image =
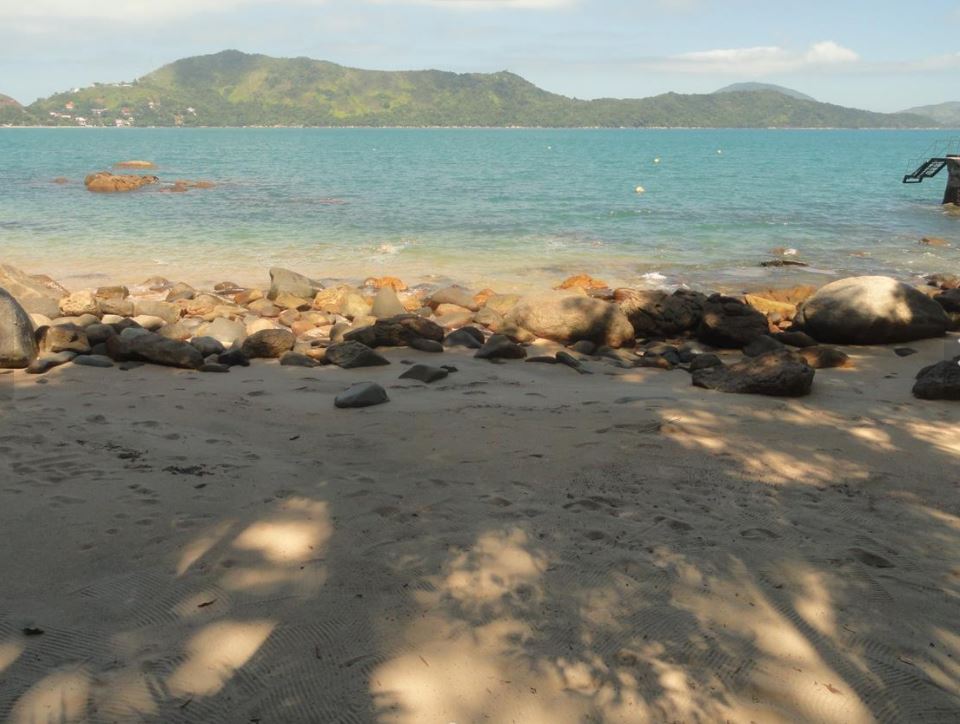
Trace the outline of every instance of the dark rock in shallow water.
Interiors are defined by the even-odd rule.
[[[420,351],[431,353],[441,353],[444,351],[444,347],[442,343],[432,340],[420,338],[411,338],[408,344],[410,348]]]
[[[821,342],[844,344],[884,344],[904,342],[943,335],[948,329],[948,318],[942,307],[923,293],[914,288],[888,277],[870,276],[841,279],[823,287],[801,305],[795,320],[806,332]]]
[[[400,375],[400,379],[411,379],[423,382],[428,384],[447,377],[449,373],[446,369],[420,364],[415,364]]]
[[[241,345],[241,350],[247,358],[277,358],[294,347],[296,340],[295,334],[286,329],[267,329],[255,333],[246,338]]]
[[[795,397],[807,395],[811,390],[815,371],[804,362],[791,353],[770,352],[753,358],[749,358],[729,366],[717,366],[700,369],[693,372],[692,381],[694,385],[723,392]]]
[[[390,364],[389,360],[383,357],[369,347],[359,342],[353,341],[347,341],[329,346],[326,350],[326,360],[330,363],[345,369],[374,366],[381,366]]]
[[[464,327],[448,334],[442,343],[447,347],[463,347],[471,349],[479,349],[483,346],[485,339],[483,333],[479,330],[473,327]]]
[[[923,368],[917,375],[915,384],[912,391],[914,396],[920,399],[933,400],[960,400],[960,355],[951,360],[945,360]]]
[[[370,382],[362,382],[353,385],[335,397],[335,404],[336,408],[362,408],[382,404],[389,401],[386,391],[380,385]]]
[[[14,297],[5,290],[0,288],[0,368],[26,368],[36,358],[38,351],[36,340],[32,323],[27,313]]]
[[[271,300],[275,300],[282,292],[290,295],[307,299],[312,299],[324,288],[322,284],[301,274],[282,268],[275,267],[269,270],[271,285],[267,297]]]
[[[79,355],[74,358],[73,361],[74,365],[101,368],[110,368],[114,366],[114,362],[108,356],[94,355]]]
[[[752,307],[735,298],[718,295],[710,296],[704,306],[703,316],[697,334],[698,339],[707,344],[722,348],[742,348],[761,336],[767,335],[769,327],[766,317]]]
[[[502,335],[493,335],[474,356],[479,359],[524,359],[527,355],[526,350],[521,346],[513,342],[508,338]]]

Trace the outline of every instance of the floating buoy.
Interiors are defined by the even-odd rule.
[[[642,186],[637,186],[635,190],[636,194],[641,194],[645,193],[645,188]]]

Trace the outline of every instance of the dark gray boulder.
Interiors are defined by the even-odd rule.
[[[931,400],[960,400],[960,356],[950,360],[946,360],[923,368],[917,375],[915,384],[912,391],[914,396],[920,399]]]
[[[678,290],[671,294],[658,290],[617,289],[615,293],[615,298],[626,315],[638,336],[660,338],[672,337],[695,330],[700,325],[707,298],[703,293],[687,290]]]
[[[417,338],[441,342],[444,338],[444,329],[434,322],[414,314],[405,314],[378,320],[374,324],[350,331],[344,334],[343,341],[354,341],[359,342],[371,348],[405,346],[409,345],[410,341]]]
[[[448,334],[443,341],[444,346],[449,347],[464,347],[470,349],[481,349],[486,339],[481,331],[473,327],[464,327]]]
[[[37,357],[38,349],[34,329],[28,314],[16,299],[4,289],[0,288],[0,368],[26,368]]]
[[[353,385],[335,397],[335,407],[340,408],[360,408],[383,404],[389,401],[387,394],[383,387],[378,384],[370,382],[361,382]]]
[[[449,374],[448,370],[438,367],[421,364],[415,364],[400,375],[400,379],[411,379],[429,384],[435,381],[446,378]]]
[[[753,358],[748,358],[728,366],[714,366],[695,370],[692,375],[692,383],[696,386],[728,393],[758,394],[774,396],[797,397],[806,395],[810,393],[815,372],[811,367],[791,353],[770,352]]]
[[[108,350],[115,339],[123,342],[127,347],[126,358],[144,361],[160,365],[189,369],[198,369],[204,362],[204,358],[198,350],[187,342],[168,339],[153,333],[148,333],[125,340],[118,338],[111,338],[107,340]],[[118,360],[111,349],[110,358]]]
[[[356,341],[346,341],[341,343],[333,344],[326,349],[326,362],[347,369],[363,367],[390,365],[390,362],[368,346]]]
[[[488,339],[480,350],[478,350],[474,356],[479,359],[524,359],[527,355],[525,348],[514,342],[507,337],[502,335],[493,335]]]
[[[822,287],[802,304],[794,321],[819,342],[842,344],[885,344],[905,342],[944,335],[948,328],[948,319],[943,307],[915,288],[888,277],[867,276],[842,279]]]
[[[743,348],[758,338],[768,334],[769,326],[765,315],[738,299],[717,294],[708,298],[703,309],[703,315],[696,334],[700,341],[721,348]]]

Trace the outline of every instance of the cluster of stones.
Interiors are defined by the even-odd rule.
[[[145,187],[158,185],[162,182],[159,177],[155,175],[123,173],[119,174],[108,171],[99,171],[87,175],[84,180],[84,184],[87,190],[96,193],[121,193],[135,191]],[[215,187],[215,183],[208,181],[177,180],[170,184],[162,186],[159,190],[164,192],[177,193],[187,192],[192,189],[207,189]],[[131,160],[114,164],[114,168],[125,169],[152,169],[156,166],[150,161]],[[58,177],[52,181],[58,184],[69,183],[69,179]]]
[[[310,367],[326,364],[354,368],[390,364],[377,349],[403,346],[435,354],[454,347],[471,349],[478,359],[560,363],[586,375],[586,360],[603,360],[624,368],[686,369],[694,385],[725,392],[796,396],[810,393],[816,369],[848,365],[848,355],[825,344],[889,344],[942,335],[960,323],[957,279],[939,276],[923,291],[882,276],[843,279],[819,289],[800,287],[732,296],[689,291],[614,289],[586,275],[569,278],[553,292],[524,297],[485,290],[478,293],[459,287],[408,289],[401,280],[389,277],[367,280],[362,287],[329,286],[287,269],[271,268],[269,289],[246,289],[225,281],[209,292],[157,278],[145,282],[151,298],[133,297],[125,286],[69,293],[51,280],[29,276],[0,264],[0,284],[10,291],[0,294],[0,367],[22,367],[38,375],[64,363],[125,369],[145,363],[220,373],[258,358],[277,359],[283,365]],[[957,399],[960,388],[954,369],[936,368],[915,391],[919,397]],[[386,392],[366,382],[337,397],[337,406],[362,406],[387,401]],[[553,355],[528,357],[527,345],[541,338],[569,347]],[[420,365],[404,374],[427,383],[444,377],[452,369]],[[717,351],[742,350],[742,358],[725,365]]]

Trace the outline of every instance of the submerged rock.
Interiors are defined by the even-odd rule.
[[[90,174],[85,178],[84,183],[88,191],[102,193],[128,192],[136,190],[146,186],[159,183],[159,177],[151,175],[116,175],[105,171]]]

